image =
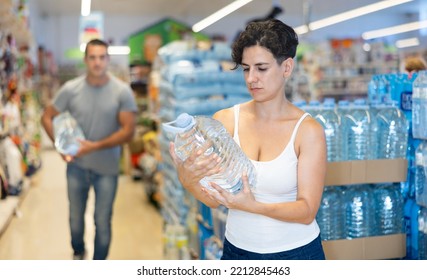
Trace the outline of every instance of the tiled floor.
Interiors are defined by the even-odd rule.
[[[65,171],[65,164],[60,157],[54,150],[49,149],[42,152],[42,160],[43,166],[33,178],[32,182],[16,214],[0,237],[0,260],[67,260],[72,258],[68,224],[68,203],[66,194]],[[142,182],[133,180],[127,176],[120,176],[119,187],[115,203],[113,219],[113,238],[108,259],[115,260],[158,260],[163,259],[162,233],[163,219],[159,213],[147,200]],[[94,231],[92,215],[93,207],[93,195],[91,195],[87,209],[86,241],[89,259],[93,251],[93,241]]]

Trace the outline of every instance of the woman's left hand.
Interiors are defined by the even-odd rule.
[[[205,189],[203,190],[209,194],[211,198],[215,200],[219,203],[230,209],[236,209],[244,211],[250,211],[252,207],[251,207],[256,201],[250,188],[247,175],[242,175],[243,185],[243,189],[237,193],[233,194],[222,188],[218,185],[212,182],[210,184],[213,190]]]

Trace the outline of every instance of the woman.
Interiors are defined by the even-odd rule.
[[[280,21],[273,19],[265,22],[251,22],[232,45],[232,60],[244,70],[244,78],[253,100],[216,112],[213,117],[222,123],[254,164],[257,174],[257,182],[253,191],[249,188],[247,177],[243,175],[244,187],[242,191],[234,195],[211,183],[216,192],[201,187],[200,178],[217,173],[220,169],[217,155],[204,156],[203,149],[195,151],[186,161],[180,161],[174,151],[174,144],[170,143],[170,153],[176,165],[179,178],[183,186],[199,200],[210,207],[217,207],[220,203],[229,208],[225,236],[222,259],[325,259],[320,237],[320,231],[315,219],[320,203],[323,190],[326,170],[326,148],[324,131],[320,124],[306,113],[292,104],[285,96],[285,84],[293,70],[298,38],[293,29]]]

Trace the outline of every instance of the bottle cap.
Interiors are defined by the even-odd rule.
[[[176,134],[177,133],[181,133],[186,131],[190,128],[194,126],[196,122],[194,117],[186,113],[183,113],[178,116],[176,120],[162,124],[163,129],[167,132]]]

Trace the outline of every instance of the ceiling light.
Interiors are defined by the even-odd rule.
[[[90,15],[91,11],[91,0],[81,0],[81,16],[86,16]]]
[[[354,18],[362,16],[371,13],[384,9],[394,6],[413,1],[414,0],[386,0],[351,10],[326,18],[320,20],[314,21],[308,24],[308,28],[305,24],[305,29],[301,26],[294,29],[299,31],[303,33],[296,33],[301,34],[307,33],[310,30],[316,30],[328,26],[341,22]]]
[[[194,33],[195,32],[198,32],[204,29],[224,17],[245,5],[253,1],[254,0],[235,0],[233,2],[221,9],[209,16],[193,25],[192,29]]]
[[[424,28],[427,28],[427,20],[423,20],[425,21],[420,21],[404,24],[391,27],[382,29],[374,30],[362,33],[362,37],[364,40],[368,40],[392,35],[407,32],[416,30]]]
[[[396,41],[396,47],[398,48],[402,48],[418,46],[420,43],[418,38],[414,37],[415,38],[404,39]]]
[[[130,47],[126,46],[110,46],[109,45],[108,50],[109,55],[128,55],[130,52]]]

